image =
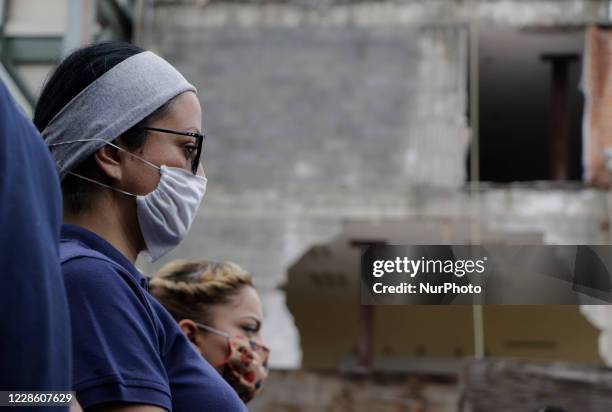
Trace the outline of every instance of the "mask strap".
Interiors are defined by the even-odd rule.
[[[73,175],[80,178],[90,182],[94,183],[112,190],[123,194],[135,197],[137,197],[137,195],[121,190],[97,181],[93,179],[84,176],[73,172],[67,172],[68,174]]]
[[[92,138],[88,139],[77,139],[69,141],[61,142],[47,145],[50,147],[67,144],[92,141],[101,141],[108,145],[109,145],[117,149],[127,153],[132,156],[140,160],[148,165],[157,169],[161,171],[160,167],[132,153],[121,147],[103,139],[97,138]]]
[[[201,323],[195,322],[194,322],[197,326],[202,328],[208,331],[227,338],[229,339],[231,337],[230,334],[227,333],[220,330]]]
[[[224,365],[229,361],[231,354],[231,345],[230,341],[231,335],[227,333],[207,325],[198,322],[194,322],[197,326],[208,331],[223,337],[227,338],[228,347],[227,350],[227,354],[226,359],[217,365],[212,365],[217,369],[221,368]]]
[[[203,323],[193,322],[199,327],[216,334],[225,337],[229,339],[231,338],[231,335],[218,329],[202,324]],[[243,336],[250,342],[248,343],[254,343],[257,347],[262,348],[264,352],[269,352],[269,348],[268,348],[264,345],[247,336]]]

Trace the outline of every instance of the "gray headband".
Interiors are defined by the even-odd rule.
[[[64,178],[66,174],[107,143],[114,140],[170,100],[183,92],[197,90],[176,69],[162,58],[148,50],[128,58],[115,66],[87,87],[60,110],[41,133],[55,160],[60,178]]]

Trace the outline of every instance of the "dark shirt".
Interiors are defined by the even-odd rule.
[[[210,411],[246,411],[244,404],[216,370],[209,365],[182,333],[175,320],[147,291],[147,281],[130,261],[109,243],[94,233],[78,226],[63,225],[60,250],[72,322],[74,369],[74,387],[80,404],[85,407],[116,401],[156,405],[177,412]]]
[[[11,98],[4,84],[0,81],[0,391],[70,391],[71,384],[70,322],[58,251],[61,220],[61,196],[58,176],[49,151],[31,121],[27,119]],[[67,410],[67,407],[56,407],[45,410]],[[44,407],[20,408],[41,411]]]

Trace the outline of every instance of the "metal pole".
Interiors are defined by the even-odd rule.
[[[84,14],[87,10],[87,0],[67,0],[67,18],[66,31],[63,39],[62,50],[62,56],[66,56],[72,51],[82,45],[84,33],[83,32],[83,18]]]
[[[29,119],[33,116],[33,106],[31,102],[28,97],[24,94],[22,90],[19,86],[14,80],[4,65],[0,61],[0,81],[4,82],[4,83],[14,99],[24,111],[24,112]]]
[[[5,64],[5,44],[4,29],[6,21],[8,4],[6,0],[0,0],[0,79],[5,85],[15,100],[29,118],[31,118],[33,113],[33,107],[31,99],[24,93],[24,89],[17,83],[9,71]]]
[[[470,62],[470,118],[471,140],[470,173],[471,177],[470,188],[471,205],[473,213],[472,224],[472,244],[479,244],[481,240],[480,205],[480,192],[479,183],[480,179],[479,160],[479,62],[478,48],[479,46],[478,37],[478,3],[474,1],[471,8],[469,60]],[[479,301],[473,305],[473,322],[474,356],[479,359],[484,357],[484,335],[483,308]]]
[[[357,367],[360,372],[366,372],[372,369],[374,355],[374,321],[375,305],[365,305],[360,303],[359,308],[359,323],[357,353]],[[359,247],[362,254],[365,253],[369,246],[382,245],[385,243],[368,241],[353,240],[350,244],[354,247]],[[363,268],[363,261],[360,267],[360,278],[363,279],[367,276],[367,268]]]

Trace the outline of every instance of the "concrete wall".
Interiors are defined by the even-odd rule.
[[[410,216],[480,216],[497,230],[516,231],[539,230],[549,242],[608,242],[606,197],[601,193],[578,187],[549,191],[549,185],[486,189],[477,204],[464,189],[466,152],[468,148],[467,101],[467,20],[474,15],[491,24],[524,25],[581,23],[608,18],[606,4],[594,1],[482,1],[471,11],[466,1],[408,1],[396,3],[259,2],[243,4],[217,2],[201,7],[204,2],[160,2],[155,8],[152,33],[143,33],[149,47],[169,59],[197,86],[204,109],[204,128],[209,136],[205,146],[205,166],[209,179],[209,192],[188,240],[158,265],[140,264],[149,273],[173,258],[209,258],[234,260],[254,273],[266,307],[264,334],[273,351],[271,362],[275,366],[296,367],[300,361],[299,337],[278,286],[285,278],[286,269],[314,243],[324,243],[339,233],[343,218],[368,219]]]

